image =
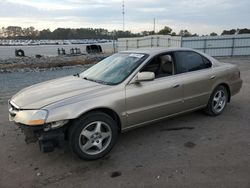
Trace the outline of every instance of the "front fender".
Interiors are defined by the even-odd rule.
[[[85,100],[81,100],[77,102],[67,104],[65,101],[61,104],[54,104],[50,106],[47,106],[45,109],[49,111],[48,117],[46,121],[46,123],[54,122],[56,122],[54,121],[75,119],[81,116],[87,112],[95,109],[102,108],[106,108],[111,110],[115,112],[119,117],[121,121],[122,126],[126,124],[126,115],[125,98],[125,94],[124,90],[118,93],[116,92],[112,94],[100,96],[93,98]]]

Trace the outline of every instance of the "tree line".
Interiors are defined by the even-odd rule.
[[[100,28],[95,29],[93,28],[79,28],[75,29],[69,28],[58,28],[53,31],[49,29],[44,29],[40,31],[39,31],[33,27],[24,28],[17,26],[8,26],[8,27],[0,29],[0,38],[3,39],[30,39],[39,40],[46,39],[57,40],[78,39],[115,39],[125,37],[131,37],[140,36],[140,34],[138,33],[133,33],[130,31],[125,31],[117,30],[111,31],[111,32],[106,29]]]
[[[172,30],[170,27],[166,26],[163,29],[158,32],[158,34],[168,34],[174,36],[178,35],[179,36],[189,37],[194,36],[199,36],[199,35],[195,33],[196,34],[193,34],[187,30],[180,30],[180,31],[177,35],[174,31],[173,33]],[[223,30],[224,31],[220,34],[222,35],[226,35],[243,34],[250,34],[250,29],[245,28],[243,29],[239,29]],[[214,32],[213,32],[208,36],[218,36],[218,34]],[[203,34],[202,36],[204,36]]]
[[[34,39],[38,40],[47,39],[56,40],[79,39],[113,39],[131,37],[145,36],[149,35],[158,34],[164,35],[181,36],[187,37],[196,36],[200,36],[196,33],[192,34],[189,30],[181,30],[177,33],[173,31],[170,27],[166,26],[158,32],[150,31],[143,31],[139,33],[133,33],[130,31],[124,31],[118,30],[108,31],[107,29],[99,28],[80,28],[76,29],[68,28],[58,28],[53,31],[49,29],[44,29],[39,31],[33,27],[23,28],[19,26],[8,26],[8,27],[0,29],[0,39]],[[250,33],[250,29],[245,28],[243,29],[237,29],[225,30],[220,34],[222,35],[245,34]],[[216,36],[219,34],[212,32],[209,36]]]

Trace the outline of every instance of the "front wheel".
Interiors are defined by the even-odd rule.
[[[82,117],[75,121],[69,131],[69,143],[71,148],[73,152],[83,159],[88,160],[94,160],[102,157],[106,155],[112,148],[115,144],[117,140],[118,134],[118,128],[116,122],[108,115],[104,113],[100,112],[94,112]]]
[[[221,86],[216,87],[211,96],[210,97],[209,101],[205,110],[206,113],[212,116],[216,116],[221,114],[224,110],[227,104],[228,98],[228,94],[227,90],[224,86],[220,85]]]

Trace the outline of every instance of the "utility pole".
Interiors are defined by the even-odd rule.
[[[123,23],[123,33],[125,30],[125,9],[124,0],[122,2],[122,9]]]
[[[153,20],[153,31],[155,35],[155,17]]]
[[[113,30],[112,34],[113,44],[113,53],[117,52],[116,51],[115,40],[115,32]]]

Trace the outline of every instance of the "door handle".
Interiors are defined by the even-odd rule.
[[[211,78],[209,79],[213,79],[217,76],[213,75],[209,77]]]
[[[176,88],[180,86],[180,84],[175,84],[171,87],[174,88]]]

